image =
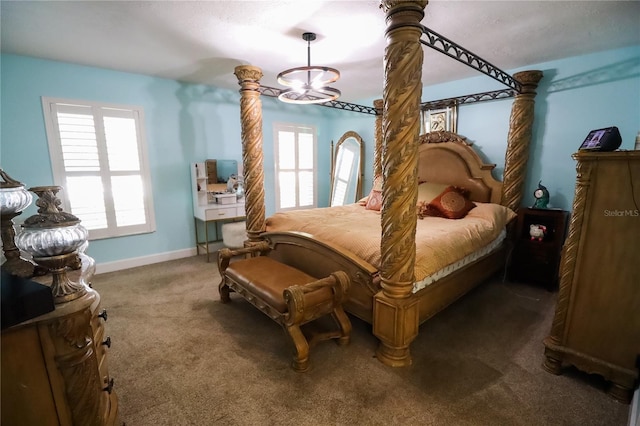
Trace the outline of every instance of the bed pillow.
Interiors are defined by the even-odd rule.
[[[453,219],[460,219],[466,216],[469,211],[477,206],[469,199],[469,191],[455,186],[448,186],[434,199],[430,202],[423,205],[419,214],[420,217],[431,216]]]
[[[382,176],[376,176],[373,182],[373,186],[369,194],[365,197],[359,200],[358,204],[367,208],[367,209],[380,211],[380,207],[376,208],[373,208],[376,204],[381,206]],[[372,208],[368,208],[369,200],[372,199],[371,203],[372,203]],[[374,199],[371,198],[375,191],[376,192],[380,193],[375,195]]]
[[[450,185],[446,184],[442,184],[433,182],[423,182],[418,185],[418,203],[428,203],[435,199],[439,195]]]
[[[372,189],[368,197],[367,202],[364,209],[371,210],[380,211],[382,206],[382,191]]]

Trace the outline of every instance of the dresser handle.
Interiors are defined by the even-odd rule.
[[[107,310],[105,309],[103,309],[98,316],[98,317],[103,318],[104,321],[106,322],[108,318],[107,314]]]
[[[102,342],[102,345],[104,345],[108,347],[109,349],[111,346],[111,340],[110,336],[107,336],[106,340]]]
[[[102,390],[107,392],[110,394],[111,394],[114,386],[114,380],[115,379],[111,378],[108,383],[108,385]]]

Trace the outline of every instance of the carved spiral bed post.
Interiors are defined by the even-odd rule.
[[[243,156],[243,169],[245,189],[245,203],[248,240],[245,245],[261,241],[260,234],[265,231],[265,214],[264,189],[262,112],[259,88],[260,84],[259,80],[263,75],[260,68],[248,65],[236,66],[234,73],[240,85],[241,132]]]
[[[375,110],[376,108],[377,114],[375,120],[375,135],[374,133],[375,146],[373,166],[373,176],[374,180],[377,176],[382,176],[382,148],[383,144],[382,129],[382,121],[383,99],[378,99],[373,102]]]
[[[537,85],[543,75],[542,71],[522,71],[514,74],[514,78],[522,84],[522,91],[516,95],[512,107],[509,126],[508,142],[505,159],[505,167],[503,179],[503,187],[501,205],[508,207],[515,211],[519,208],[522,200],[524,183],[526,176],[526,171],[529,154],[529,147],[531,139],[534,115],[534,103]]]
[[[422,32],[421,21],[428,1],[382,0],[381,5],[386,14],[387,31],[386,29],[385,69],[382,128],[383,136],[382,164],[383,170],[383,202],[381,218],[382,228],[381,253],[381,291],[375,295],[373,305],[373,333],[381,340],[376,352],[378,360],[387,365],[397,367],[411,365],[409,345],[418,334],[419,318],[418,300],[411,297],[414,278],[417,187],[418,142],[420,129],[420,105],[422,90],[421,76],[422,72],[423,54],[420,38]]]

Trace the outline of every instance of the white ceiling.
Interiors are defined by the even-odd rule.
[[[382,95],[385,21],[378,0],[327,1],[314,0],[220,1],[13,1],[1,0],[1,52],[20,54],[233,89],[239,89],[233,70],[236,65],[251,64],[263,69],[262,85],[277,87],[276,74],[285,69],[307,64],[307,44],[302,38],[302,32],[316,32],[319,38],[311,44],[311,64],[337,68],[341,73],[341,79],[333,85],[343,92],[340,101],[351,102]],[[640,1],[483,1],[431,0],[426,8],[423,24],[504,70],[516,68],[556,59],[620,47],[640,44]],[[478,73],[425,46],[423,82],[429,85],[478,75]]]

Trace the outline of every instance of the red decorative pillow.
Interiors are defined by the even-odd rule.
[[[465,217],[470,210],[477,206],[469,199],[469,191],[455,186],[449,186],[439,195],[429,203],[424,204],[419,214],[420,217],[431,216],[453,219],[459,219]]]
[[[372,189],[368,197],[367,203],[365,207],[365,209],[370,210],[380,211],[382,206],[382,191]]]

